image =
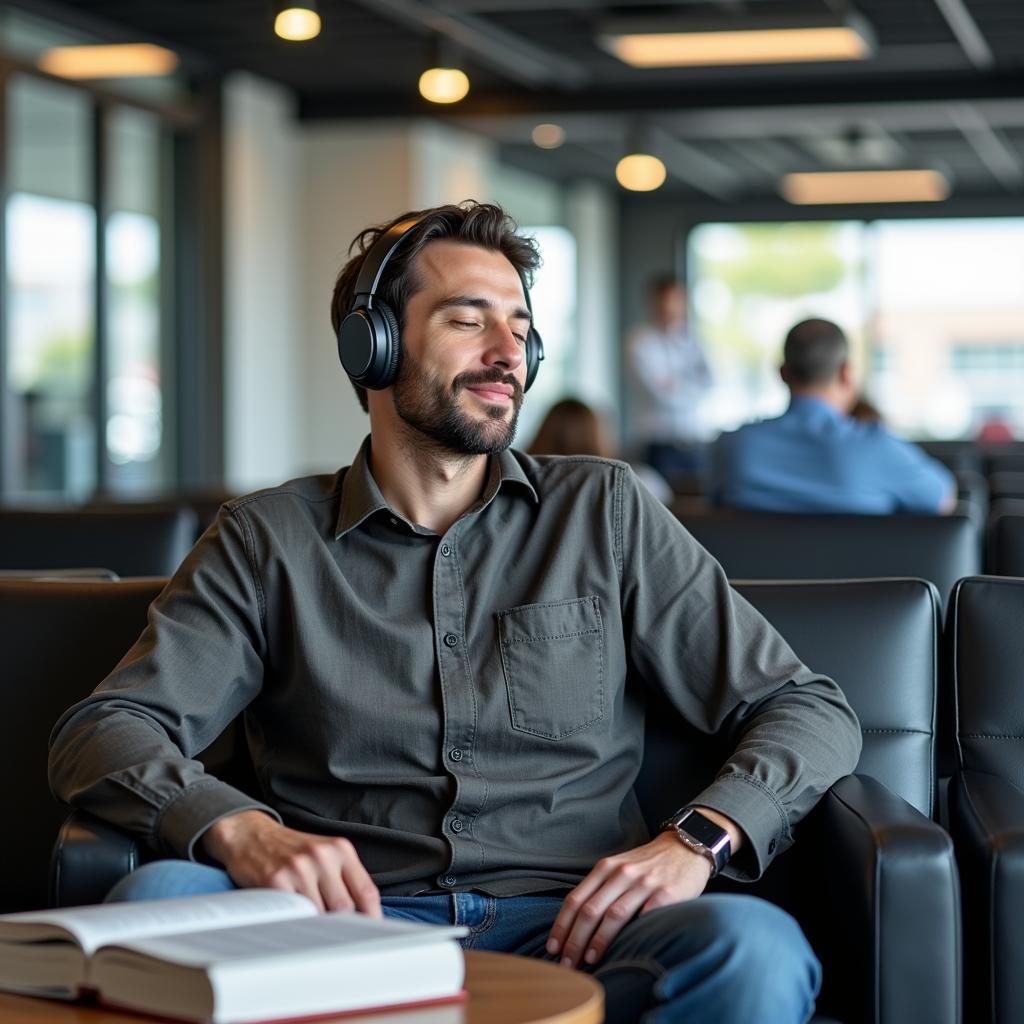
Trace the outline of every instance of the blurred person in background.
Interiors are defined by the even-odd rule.
[[[710,497],[715,504],[772,512],[885,514],[901,512],[949,513],[956,501],[955,479],[947,468],[914,445],[895,437],[880,422],[858,421],[851,416],[858,394],[849,360],[849,344],[840,327],[824,319],[809,319],[796,324],[786,336],[781,375],[791,394],[790,406],[782,416],[746,425],[719,438],[712,447]]]
[[[704,467],[705,457],[700,416],[700,403],[712,385],[712,377],[703,351],[697,339],[687,328],[687,292],[673,276],[663,275],[654,279],[649,286],[650,321],[635,328],[627,342],[626,357],[628,375],[631,383],[630,408],[630,436],[638,443],[641,458],[671,482],[675,476],[698,474]]]
[[[585,403],[575,398],[565,398],[554,404],[547,413],[528,451],[532,455],[587,455],[616,460],[621,457],[613,440],[606,419]],[[674,496],[667,481],[654,468],[642,463],[631,463],[634,473],[653,495],[664,503],[669,504]]]

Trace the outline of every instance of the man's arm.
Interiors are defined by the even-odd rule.
[[[886,475],[886,483],[894,492],[899,510],[905,512],[949,514],[955,509],[957,498],[956,478],[948,468],[916,446],[883,430],[880,435],[884,448],[883,455],[878,460]]]
[[[622,470],[619,524],[624,622],[630,644],[630,660],[640,676],[664,691],[684,719],[704,733],[730,736],[735,746],[712,783],[699,793],[685,791],[687,780],[664,780],[680,787],[677,804],[695,806],[729,832],[734,856],[724,871],[735,878],[756,879],[774,856],[792,843],[791,826],[807,813],[832,783],[855,768],[862,739],[857,719],[834,682],[808,670],[763,616],[729,587],[722,569],[660,504],[646,497],[626,469]],[[665,831],[643,846],[603,859],[570,895],[552,930],[550,952],[562,954],[563,963],[596,962],[621,928],[638,913],[700,895],[712,869],[707,860]]]
[[[215,529],[204,536],[149,610],[147,629],[113,672],[85,699],[63,714],[51,733],[50,784],[57,797],[146,839],[168,855],[191,858],[199,836],[220,817],[255,807],[274,814],[257,800],[206,774],[195,755],[211,743],[258,693],[263,682],[264,639],[259,598],[241,527],[230,513],[222,512]]]

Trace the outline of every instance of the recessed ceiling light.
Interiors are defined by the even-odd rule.
[[[534,127],[531,134],[534,144],[540,148],[553,149],[560,147],[565,141],[565,131],[561,126],[551,123],[542,123]]]
[[[873,46],[872,34],[861,19],[810,18],[794,21],[770,23],[758,18],[738,18],[727,24],[711,25],[704,23],[682,28],[678,18],[673,20],[616,22],[605,24],[597,38],[599,44],[624,62],[639,68],[857,60],[870,57]]]
[[[310,2],[291,4],[283,3],[275,17],[274,28],[275,32],[280,38],[290,41],[307,41],[319,35],[322,25],[314,3]]]
[[[902,170],[795,173],[785,175],[780,184],[780,192],[789,202],[800,205],[823,204],[913,202],[933,202],[945,200],[950,192],[950,183],[941,172],[931,169],[907,169]]]
[[[655,156],[641,153],[634,153],[621,158],[616,167],[616,178],[621,186],[632,191],[653,191],[660,187],[666,179],[666,169],[664,163]]]
[[[461,69],[448,67],[433,67],[423,72],[419,79],[419,90],[421,95],[430,102],[441,104],[448,104],[458,102],[468,94],[470,86],[468,76]]]
[[[151,44],[139,43],[134,44],[99,45],[58,47],[47,50],[39,58],[37,64],[40,69],[51,74],[70,79],[105,79],[127,77],[152,77],[169,75],[178,67],[179,59],[173,51]]]

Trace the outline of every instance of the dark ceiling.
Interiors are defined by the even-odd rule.
[[[216,71],[245,69],[292,87],[302,118],[435,115],[457,121],[496,140],[506,161],[552,178],[611,177],[615,162],[638,131],[665,160],[675,194],[725,201],[771,197],[784,171],[933,165],[952,175],[956,195],[1024,200],[1024,0],[758,0],[680,0],[676,2],[607,4],[581,0],[320,0],[323,33],[308,43],[287,43],[273,36],[271,0],[66,0],[15,5],[49,15],[64,14],[106,38],[156,40],[179,51],[189,67]],[[595,43],[596,28],[609,17],[661,14],[684,24],[711,19],[741,26],[752,16],[836,13],[852,9],[867,22],[877,42],[873,58],[858,62],[640,71],[618,61]],[[438,40],[455,51],[473,83],[469,98],[449,110],[431,106],[418,97],[415,82],[437,52]],[[566,144],[556,150],[538,150],[529,133],[539,121],[555,121],[566,129]]]

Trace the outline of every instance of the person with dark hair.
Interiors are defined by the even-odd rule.
[[[671,482],[675,476],[695,475],[704,468],[704,436],[700,415],[700,404],[712,385],[711,373],[701,345],[687,327],[687,291],[673,275],[659,275],[650,282],[648,289],[650,321],[633,329],[626,346],[626,369],[631,386],[628,405],[630,423],[628,432],[641,458]]]
[[[510,449],[518,412],[544,354],[527,291],[538,253],[498,206],[464,203],[405,215],[361,235],[335,290],[332,311],[342,366],[363,389],[371,430],[352,465],[331,476],[308,477],[229,502],[153,606],[145,634],[97,690],[62,716],[51,739],[50,781],[57,795],[147,839],[172,858],[143,866],[116,885],[110,899],[139,899],[259,885],[301,892],[321,908],[471,926],[465,945],[551,959],[596,974],[606,989],[607,1021],[803,1022],[812,1011],[821,969],[793,918],[750,895],[702,894],[712,874],[754,879],[793,841],[792,829],[836,779],[854,769],[862,740],[857,720],[835,683],[805,667],[763,617],[731,590],[722,569],[620,462],[589,456],[535,458]],[[659,689],[696,731],[729,739],[724,764],[708,766],[710,785],[666,777],[682,806],[652,837],[633,788],[642,759],[646,694]],[[207,773],[194,756],[242,713],[260,792],[244,793]]]
[[[877,419],[852,415],[858,398],[845,335],[837,325],[824,319],[808,319],[794,325],[785,340],[781,375],[791,394],[790,406],[781,417],[749,424],[720,436],[712,448],[709,493],[716,504],[756,510],[779,512],[885,514],[901,512],[949,513],[956,501],[955,480],[947,469],[916,446],[896,437]]]
[[[620,457],[605,418],[590,406],[578,399],[569,397],[559,400],[548,411],[528,449],[530,455],[591,455],[611,459]],[[670,504],[674,496],[670,485],[657,471],[644,463],[630,462],[632,470],[643,485],[663,503]]]

